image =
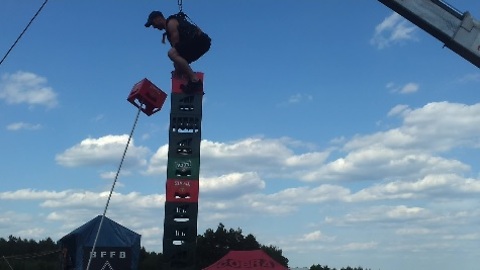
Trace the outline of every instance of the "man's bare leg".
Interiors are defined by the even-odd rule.
[[[174,75],[178,77],[183,77],[185,76],[186,78],[186,74],[174,63],[173,62],[174,70]]]
[[[179,55],[175,48],[172,47],[169,51],[168,54],[169,58],[171,59],[174,64],[175,69],[177,69],[181,72],[187,75],[188,79],[193,82],[199,81],[194,72],[188,63],[184,58]]]

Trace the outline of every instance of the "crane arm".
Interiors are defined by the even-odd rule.
[[[480,68],[480,23],[472,17],[469,12],[462,13],[457,10],[442,0],[377,0],[427,32],[442,42],[449,48],[476,66]]]

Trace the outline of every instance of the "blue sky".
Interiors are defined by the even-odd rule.
[[[205,92],[203,109],[199,215],[199,233],[222,222],[228,228],[239,228],[256,236],[259,243],[281,247],[292,268],[321,264],[333,267],[360,266],[376,269],[477,269],[479,252],[480,194],[479,154],[480,140],[480,74],[477,68],[377,1],[292,0],[230,1],[211,0],[203,1],[184,0],[184,10],[213,40],[211,51],[192,67],[205,73]],[[172,65],[166,55],[169,46],[161,44],[161,32],[143,26],[149,12],[157,9],[169,15],[178,11],[177,1],[66,1],[50,0],[0,68],[0,147],[2,154],[0,184],[0,237],[12,235],[36,239],[51,237],[56,240],[102,212],[137,110],[126,99],[133,85],[145,77],[169,94]],[[150,117],[141,115],[107,214],[111,218],[142,235],[142,244],[148,250],[160,252],[162,245],[169,116],[169,99],[162,110]],[[0,4],[0,53],[5,54],[44,0],[2,0]],[[449,4],[480,19],[480,1],[450,0]]]

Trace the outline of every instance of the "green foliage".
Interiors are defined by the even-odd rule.
[[[289,260],[283,256],[281,248],[271,245],[261,245],[252,234],[244,235],[241,229],[227,229],[221,222],[216,229],[207,229],[204,234],[197,236],[197,244],[196,257],[197,269],[202,269],[214,263],[223,257],[231,250],[252,250],[261,249],[264,251],[277,262],[287,267]],[[12,268],[16,270],[53,270],[60,269],[61,253],[59,247],[51,238],[47,238],[38,242],[31,239],[30,240],[18,238],[10,235],[8,239],[0,238],[0,270],[9,270]],[[143,246],[140,251],[140,260],[138,270],[163,270],[163,253],[147,252]],[[338,270],[318,264],[310,266],[310,270]],[[372,270],[359,267],[353,268],[349,266],[339,270]]]
[[[277,247],[272,245],[268,246],[266,246],[262,245],[261,249],[266,252],[269,256],[277,262],[284,266],[288,267],[288,264],[289,260],[285,257],[282,254],[283,251]]]
[[[146,251],[144,247],[142,247],[140,251],[140,255],[139,270],[151,270],[155,269],[156,270],[160,270],[162,269],[163,255],[162,253],[148,252]]]
[[[59,261],[60,251],[58,247],[51,238],[47,238],[38,242],[31,239],[30,240],[18,238],[11,235],[7,238],[9,239],[0,238],[0,270],[9,270],[12,268],[16,270],[29,269],[47,270],[54,269],[59,269]]]
[[[326,266],[322,266],[319,264],[315,265],[315,264],[310,267],[310,270],[336,270],[336,268],[331,268],[325,265]],[[342,270],[372,270],[370,269],[365,269],[361,267],[357,267],[353,268],[349,266],[348,266],[344,268],[339,269]]]
[[[336,270],[334,267],[333,269],[325,265],[326,266],[322,266],[319,264],[315,265],[312,265],[310,268],[310,270]]]
[[[236,230],[232,229],[227,230],[221,222],[215,231],[212,229],[207,229],[205,233],[197,237],[197,269],[201,269],[214,263],[227,254],[229,250],[251,250],[260,248],[260,246],[253,235],[244,236],[240,227]]]

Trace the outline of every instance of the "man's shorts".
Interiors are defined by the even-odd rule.
[[[181,57],[182,56],[189,64],[197,60],[209,50],[211,45],[211,40],[209,36],[204,33],[200,33],[202,34],[197,35],[192,39],[188,41],[182,41],[176,44],[175,48]]]

